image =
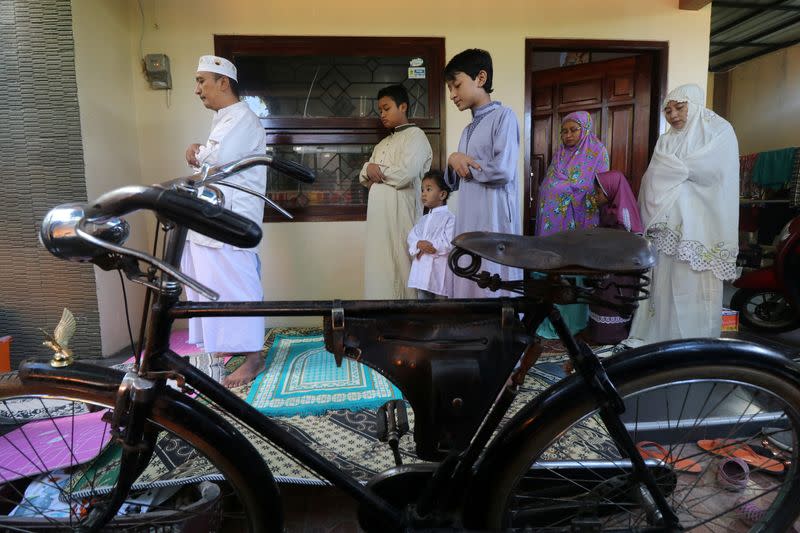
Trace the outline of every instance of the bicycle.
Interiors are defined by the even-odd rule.
[[[252,165],[269,165],[306,182],[314,176],[303,167],[257,155],[151,187],[127,187],[109,192],[90,204],[70,204],[52,209],[41,227],[42,242],[55,256],[118,270],[148,287],[143,350],[129,373],[72,360],[64,350],[51,361],[29,361],[0,380],[0,417],[24,433],[23,421],[15,419],[19,402],[34,402],[45,421],[59,430],[85,412],[101,412],[121,456],[108,492],[83,491],[79,497],[75,485],[59,486],[61,501],[69,503],[68,517],[57,519],[28,501],[39,518],[0,517],[4,530],[73,529],[84,531],[136,529],[118,509],[135,494],[135,481],[152,457],[155,442],[164,431],[176,435],[215,465],[244,509],[242,528],[255,532],[282,530],[280,493],[269,467],[242,433],[219,413],[266,439],[358,501],[361,526],[370,531],[448,530],[625,531],[730,530],[787,531],[799,515],[800,479],[796,472],[800,413],[800,367],[776,351],[741,341],[693,339],[631,349],[603,360],[569,333],[554,304],[595,301],[591,283],[620,272],[637,281],[629,287],[644,291],[654,258],[647,242],[637,235],[602,229],[571,232],[543,238],[476,233],[457,236],[449,262],[454,273],[489,288],[513,291],[520,297],[478,300],[400,301],[179,302],[182,284],[214,300],[214,292],[177,271],[188,227],[235,246],[252,247],[261,239],[261,227],[223,208],[218,181]],[[173,320],[198,316],[246,316],[322,316],[327,348],[339,362],[348,356],[382,373],[401,389],[415,415],[414,438],[418,457],[430,463],[397,465],[362,486],[296,437],[169,350],[169,337]],[[500,424],[541,352],[534,333],[544,319],[552,321],[576,370]],[[715,471],[723,456],[765,437],[764,425],[783,435],[782,475],[771,474],[773,463],[751,465],[748,485],[742,493],[718,489]],[[139,208],[155,211],[166,236],[161,259],[152,255],[123,247],[129,228],[121,216]],[[676,469],[671,458],[647,459],[637,449],[637,441],[660,441],[675,458],[690,459],[703,468],[698,475]],[[142,516],[150,526],[165,528],[192,511],[177,498]],[[545,274],[509,282],[480,271],[482,259]],[[24,498],[24,480],[9,481],[12,473],[0,463],[5,484],[0,492],[5,509]],[[602,304],[631,313],[638,299],[620,297]],[[401,409],[392,409],[387,423],[394,432],[403,423]],[[715,447],[698,448],[699,441],[721,443]],[[44,464],[32,449],[31,464]],[[577,275],[585,278],[581,286],[569,281]]]

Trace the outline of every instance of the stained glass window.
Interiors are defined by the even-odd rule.
[[[237,66],[241,80],[240,91],[245,100],[260,117],[324,118],[337,117],[379,118],[376,111],[376,95],[381,88],[395,84],[403,85],[409,93],[409,119],[429,118],[427,77],[408,78],[409,68],[422,69],[414,71],[416,76],[427,75],[427,67],[410,67],[411,64],[424,64],[424,59],[407,56],[380,57],[372,56],[273,56],[245,56],[237,59]]]
[[[260,118],[267,134],[268,152],[277,157],[299,162],[315,170],[317,179],[313,185],[300,184],[271,170],[268,176],[268,195],[292,213],[295,221],[362,220],[366,217],[367,190],[358,182],[358,174],[377,143],[389,133],[381,124],[376,109],[377,92],[388,85],[401,84],[408,90],[409,98],[408,119],[423,129],[430,140],[434,156],[433,167],[440,168],[443,161],[441,146],[443,124],[440,115],[444,97],[442,73],[444,57],[444,40],[440,38],[391,38],[242,36],[215,36],[215,53],[232,60],[237,66],[241,97]],[[267,207],[265,221],[285,221],[284,217]]]

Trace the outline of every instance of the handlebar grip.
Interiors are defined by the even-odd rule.
[[[315,179],[315,173],[310,169],[296,162],[274,158],[270,164],[271,167],[278,171],[304,183],[314,183]]]
[[[100,197],[86,210],[85,217],[89,219],[110,216],[120,216],[139,209],[149,209],[170,220],[212,238],[231,245],[243,248],[250,248],[258,245],[263,234],[260,225],[243,216],[184,193],[158,187],[130,186],[112,191]]]
[[[258,245],[262,237],[262,230],[260,226],[249,219],[232,211],[216,206],[192,196],[169,190],[164,190],[158,195],[154,209],[163,216],[179,224],[219,241],[241,248],[251,248]]]

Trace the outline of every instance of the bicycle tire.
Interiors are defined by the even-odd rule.
[[[664,442],[672,455],[693,460],[703,469],[698,474],[669,470],[676,482],[667,498],[687,531],[743,530],[758,531],[788,531],[799,515],[800,483],[797,473],[798,445],[800,441],[800,387],[789,360],[758,349],[724,355],[724,341],[716,341],[710,354],[673,347],[672,355],[681,355],[668,366],[670,348],[648,354],[642,349],[607,360],[607,370],[627,404],[629,419],[624,419],[634,441],[653,440],[648,434],[670,435],[672,442]],[[606,470],[609,465],[595,462],[598,449],[592,449],[605,429],[596,413],[599,407],[589,388],[574,376],[550,391],[559,399],[537,410],[551,414],[540,419],[541,425],[524,430],[514,454],[508,448],[497,454],[507,457],[485,481],[487,504],[483,509],[480,527],[487,529],[530,528],[535,531],[569,531],[574,521],[606,531],[648,529],[646,512],[631,492],[624,460],[616,458],[617,464]],[[788,425],[796,446],[781,478],[764,471],[774,464],[760,461],[760,467],[751,465],[747,485],[742,492],[731,491],[717,477],[724,453],[735,453],[721,441],[714,454],[688,444],[714,435],[744,444],[753,443],[765,417],[773,417]],[[667,425],[639,424],[630,417],[661,407],[662,395],[670,415],[669,398],[683,398],[681,410],[674,412],[677,424]],[[746,402],[738,420],[722,408],[727,399]],[[698,400],[697,391],[707,396],[707,403],[695,416],[682,409]],[[584,477],[574,480],[565,466],[577,466]],[[518,426],[530,411],[508,424]],[[749,353],[755,359],[742,361],[736,358]],[[707,510],[715,507],[724,506],[723,513]],[[550,479],[550,484],[543,488],[542,479]],[[668,480],[663,476],[658,482],[666,485]],[[697,425],[689,427],[693,415]]]
[[[113,445],[108,444],[107,427],[100,430],[101,423],[93,422],[93,431],[101,434],[99,444],[88,443],[79,433],[82,416],[103,416],[103,412],[114,407],[118,383],[99,375],[93,382],[77,385],[69,380],[22,380],[17,372],[0,375],[0,422],[4,422],[0,443],[6,444],[5,449],[14,449],[13,468],[9,456],[0,461],[0,481],[2,485],[0,529],[19,531],[70,531],[82,528],[86,501],[100,502],[113,483],[113,469],[108,473],[109,457],[113,457]],[[260,471],[261,456],[224,420],[221,426],[229,431],[212,435],[213,431],[202,432],[210,420],[221,420],[218,415],[177,391],[166,386],[157,398],[149,420],[161,430],[160,437],[172,447],[181,446],[180,454],[192,461],[206,460],[213,466],[214,474],[192,478],[191,488],[182,488],[166,502],[178,498],[171,509],[164,503],[149,508],[148,512],[116,517],[103,527],[103,531],[171,531],[193,530],[203,524],[202,528],[218,526],[222,502],[208,500],[207,485],[197,484],[206,479],[223,480],[222,486],[241,501],[246,511],[235,529],[256,532],[282,530],[282,515],[277,489],[270,491],[271,474],[262,480],[257,497],[252,489],[253,474]],[[48,433],[65,446],[53,453],[68,454],[66,469],[71,475],[65,486],[57,489],[60,500],[72,502],[66,509],[53,510],[52,506],[43,507],[25,493],[33,476],[18,477],[32,471],[40,481],[40,487],[55,488],[50,454],[45,458],[35,438]],[[233,440],[236,458],[230,459],[216,449],[228,439],[235,439],[237,434],[241,441]],[[254,462],[246,472],[240,468],[242,456]],[[82,455],[86,449],[94,457],[84,463]],[[21,405],[26,406],[26,420],[19,419]],[[12,504],[22,516],[8,516]],[[150,485],[169,487],[170,481]]]
[[[787,295],[778,290],[739,289],[733,295],[730,304],[731,309],[738,311],[741,323],[748,329],[764,333],[781,333],[791,331],[800,327],[800,319],[790,305]],[[752,301],[757,297],[761,297],[762,301],[761,305],[767,305],[766,298],[769,294],[773,296],[782,304],[783,316],[773,321],[757,315],[758,306]],[[774,303],[770,305],[779,305]]]

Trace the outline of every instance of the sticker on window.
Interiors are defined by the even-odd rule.
[[[408,79],[426,79],[426,67],[408,67]]]

